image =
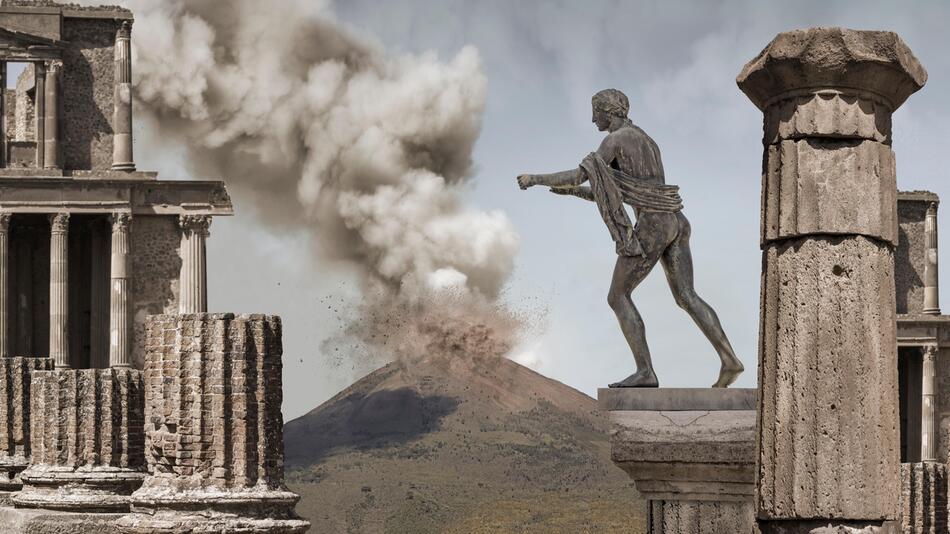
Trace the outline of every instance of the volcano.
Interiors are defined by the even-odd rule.
[[[610,462],[608,419],[597,411],[595,399],[507,359],[436,358],[407,364],[395,362],[374,371],[307,414],[284,425],[287,484],[302,497],[297,511],[312,521],[312,533],[522,533],[639,532],[644,528],[645,507],[628,477]]]

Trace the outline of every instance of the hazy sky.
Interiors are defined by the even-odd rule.
[[[768,2],[754,1],[650,2],[484,1],[456,0],[402,1],[345,0],[333,5],[339,20],[394,55],[433,51],[448,61],[467,43],[478,48],[489,85],[483,129],[475,151],[476,175],[467,201],[478,208],[504,210],[520,234],[521,248],[506,298],[513,306],[535,316],[536,327],[519,351],[519,359],[542,373],[588,393],[633,372],[633,360],[605,299],[615,259],[611,239],[593,204],[550,194],[543,187],[520,192],[513,180],[521,172],[548,172],[573,168],[603,137],[590,122],[590,95],[603,88],[621,88],[631,99],[630,117],[660,144],[669,183],[678,184],[693,228],[692,244],[697,292],[714,307],[747,371],[737,386],[755,386],[760,260],[758,243],[762,115],[734,85],[737,72],[781,30],[821,25],[898,31],[930,73],[929,83],[894,115],[899,189],[929,189],[945,197],[944,165],[940,157],[950,146],[950,114],[943,95],[950,86],[950,38],[945,28],[950,6],[943,2]],[[285,417],[289,419],[307,412],[371,369],[365,360],[320,353],[321,342],[341,329],[349,302],[358,295],[348,266],[312,261],[301,235],[274,235],[242,208],[240,191],[233,190],[238,216],[215,221],[209,243],[209,298],[212,311],[279,313],[285,321]],[[718,371],[717,355],[686,314],[675,306],[660,267],[633,294],[643,317],[661,385],[695,387],[711,385]],[[138,167],[161,170],[163,178],[183,178],[181,148],[161,143],[143,120],[135,130]]]

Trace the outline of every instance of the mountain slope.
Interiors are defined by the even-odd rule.
[[[628,477],[609,462],[608,424],[590,397],[506,359],[472,360],[457,359],[429,359],[407,366],[396,362],[373,372],[307,414],[285,424],[285,450],[289,486],[303,496],[297,510],[313,522],[312,532],[394,533],[567,532],[634,532],[642,530],[644,508]]]

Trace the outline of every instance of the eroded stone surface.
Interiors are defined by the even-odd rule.
[[[869,95],[858,96],[837,90],[820,90],[813,93],[792,95],[785,99],[776,101],[765,110],[764,137],[765,144],[772,144],[780,141],[807,138],[825,138],[864,139],[890,144],[891,139],[891,110],[882,100]]]
[[[760,348],[761,406],[759,517],[776,519],[830,517],[877,519],[897,518],[899,477],[898,453],[897,374],[892,250],[886,244],[863,237],[786,240],[765,248]]]
[[[763,111],[774,98],[795,91],[807,92],[827,88],[865,91],[884,99],[893,111],[926,83],[927,73],[912,52],[896,33],[884,31],[865,31],[840,28],[816,27],[779,33],[759,55],[747,64],[736,79],[740,89]]]
[[[896,203],[896,176],[894,155],[889,146],[871,141],[810,139],[795,141],[785,141],[767,147],[766,167],[763,183],[762,243],[814,234],[862,235],[881,239],[895,245],[898,241]]]
[[[755,520],[753,507],[747,503],[741,502],[674,501],[652,501],[649,508],[650,515],[649,520],[650,534],[677,534],[681,533],[702,534],[715,534],[734,533],[751,534]]]

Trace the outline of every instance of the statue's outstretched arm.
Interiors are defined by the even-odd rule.
[[[533,186],[564,187],[569,187],[578,186],[588,180],[586,173],[579,168],[547,174],[523,174],[518,177],[518,182],[521,189],[526,189]]]
[[[571,186],[569,187],[552,187],[551,192],[562,195],[572,195],[585,200],[595,202],[591,188],[587,186]]]

